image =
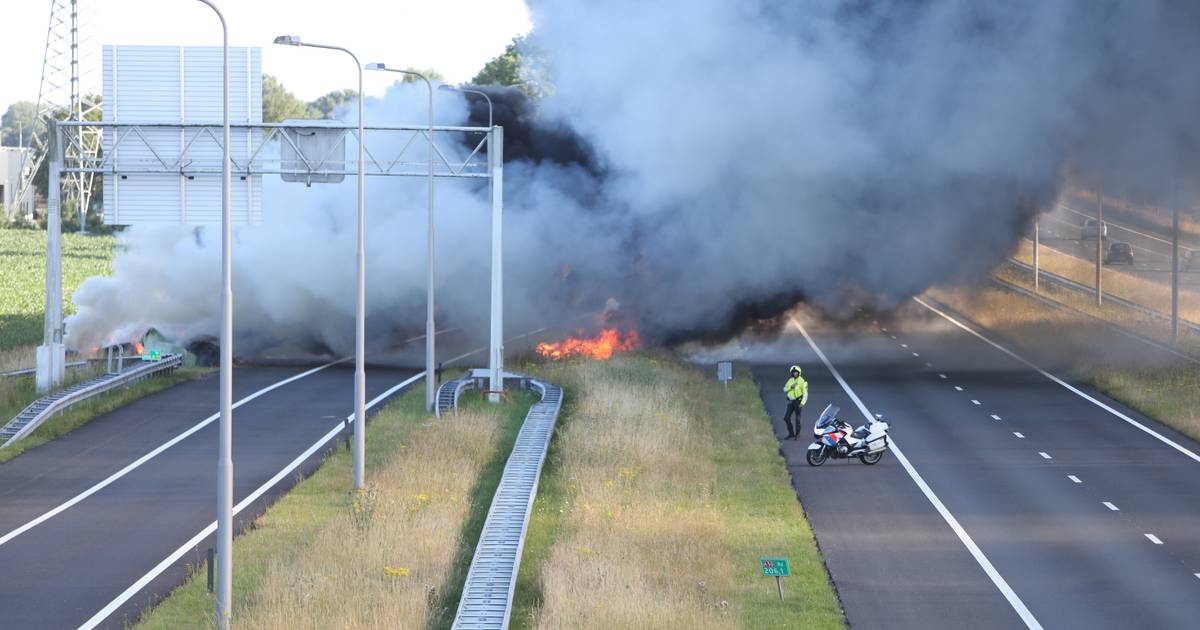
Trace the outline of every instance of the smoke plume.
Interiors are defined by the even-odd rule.
[[[718,339],[807,299],[834,310],[865,300],[886,307],[936,284],[975,281],[1011,251],[1035,214],[1050,207],[1067,176],[1089,185],[1121,186],[1166,200],[1194,198],[1200,151],[1200,87],[1193,65],[1200,56],[1200,4],[1162,0],[967,3],[950,0],[698,0],[667,2],[539,0],[530,2],[536,42],[553,76],[554,90],[534,108],[517,90],[492,89],[497,123],[506,126],[505,241],[508,331],[562,322],[615,298],[650,340]],[[346,351],[353,345],[354,184],[308,188],[270,185],[266,224],[237,231],[236,315],[240,354],[281,343]],[[173,228],[160,231],[132,230],[112,277],[88,280],[74,296],[80,313],[69,321],[69,342],[80,347],[150,324],[187,338],[215,333],[218,257],[217,235]],[[424,307],[424,190],[422,181],[371,181],[369,189],[369,315],[372,338],[381,344],[422,327]],[[487,308],[488,206],[486,189],[453,182],[438,184],[440,321],[483,329]],[[422,87],[404,84],[368,107],[368,122],[422,121]],[[439,94],[439,123],[485,123],[486,106]]]

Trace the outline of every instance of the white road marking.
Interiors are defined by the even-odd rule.
[[[972,399],[971,402],[975,405],[981,405],[980,401],[976,400],[977,399]]]
[[[889,438],[890,447],[896,458],[918,487],[945,521],[1030,630],[1043,630],[1041,625],[953,515],[928,485],[902,452],[894,439]],[[790,322],[802,335],[865,418],[870,419],[872,414],[816,344],[809,334],[794,317],[789,317]]]
[[[1153,534],[1149,533],[1146,533],[1145,536],[1147,538],[1155,545],[1164,545],[1163,541]]]
[[[165,451],[217,420],[221,416],[219,411],[210,416],[127,465],[103,480],[65,502],[6,534],[0,538],[0,545],[5,544],[22,534],[70,508],[123,477]],[[309,370],[275,383],[257,391],[233,403],[234,409],[278,388],[313,374],[348,359],[341,359]]]
[[[898,338],[894,335],[889,336],[894,340]]]
[[[933,367],[933,364],[929,362],[926,362],[925,365],[926,367],[931,368]]]
[[[954,389],[957,391],[962,392],[963,390],[964,389],[960,386],[954,386]]]
[[[916,357],[920,357],[920,354],[916,352],[911,352],[912,356]]]
[[[1073,475],[1068,475],[1068,477],[1072,482],[1077,484],[1081,484],[1082,482],[1077,476]]]
[[[880,329],[884,332],[887,332],[887,328],[885,327],[884,327]]]
[[[159,575],[211,534],[216,531],[217,523],[213,521],[134,583],[93,616],[81,625],[79,630],[90,630],[101,624],[105,619]],[[234,516],[250,505],[281,480],[290,474],[308,458],[343,431],[345,425],[340,421],[315,443],[234,507],[233,512]],[[397,391],[424,377],[423,371],[394,386],[367,403],[365,407],[370,409]],[[350,423],[354,420],[356,414],[352,413],[345,419]]]
[[[1109,510],[1114,511],[1119,511],[1119,508],[1112,503],[1110,502],[1104,501],[1106,502],[1102,502]]]
[[[1039,452],[1039,455],[1044,459],[1049,460],[1053,458],[1047,453],[1045,452]]]
[[[979,333],[938,309],[930,305],[920,298],[915,296],[914,300],[958,327],[1041,374],[1048,379],[1153,437],[1196,462],[1200,463],[1200,455],[1184,447],[1176,442],[1091,396],[1041,368],[1012,351]]]
[[[1198,578],[1200,578],[1200,573],[1194,573],[1194,576]]]
[[[908,347],[908,345],[904,343],[902,343],[899,345],[903,348],[907,349]]]
[[[1020,439],[1024,439],[1025,436],[1022,433],[1018,432],[1013,432],[1013,435],[1018,438]]]
[[[948,378],[946,374],[940,372],[938,376],[942,379],[946,379]]]
[[[1171,241],[1162,238],[1151,234],[1141,232],[1119,224],[1110,221],[1106,219],[1105,223],[1114,228],[1119,229],[1170,245]],[[1076,210],[1064,204],[1058,204],[1064,209],[1084,217],[1089,217],[1089,215]],[[1181,243],[1178,249],[1183,250],[1192,251],[1192,249]],[[1166,254],[1158,254],[1161,255],[1168,255]]]
[[[991,414],[991,418],[998,421],[1001,420],[1001,417],[995,414]]]

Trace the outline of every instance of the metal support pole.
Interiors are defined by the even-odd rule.
[[[43,344],[37,351],[36,389],[39,394],[48,392],[61,384],[65,375],[65,348],[62,342],[62,290],[61,203],[62,133],[56,121],[50,120],[47,132],[49,154],[47,196],[47,242],[44,310]]]
[[[488,156],[491,173],[492,228],[491,293],[491,314],[489,366],[490,371],[489,402],[499,402],[503,383],[504,358],[503,353],[503,237],[502,233],[503,197],[503,128],[495,125],[491,130],[491,136],[488,149]]]
[[[1179,281],[1179,248],[1180,226],[1180,213],[1179,202],[1177,199],[1173,205],[1172,234],[1172,271],[1171,294],[1171,340],[1173,344],[1177,341],[1179,324],[1178,315]]]
[[[428,244],[427,310],[426,331],[426,360],[425,364],[426,374],[426,408],[428,412],[434,409],[438,376],[435,371],[436,342],[435,321],[435,289],[436,231],[434,207],[434,176],[433,101],[433,85],[426,77],[420,76],[425,81],[428,91]]]
[[[1032,255],[1034,270],[1034,291],[1038,293],[1040,286],[1040,214],[1035,218],[1033,236],[1033,251]]]
[[[784,598],[781,580],[780,576],[776,576],[777,589],[780,601],[783,602]]]
[[[1103,299],[1102,278],[1103,243],[1106,230],[1103,215],[1103,210],[1102,191],[1097,190],[1097,228],[1095,258],[1095,282],[1096,306],[1102,306]]]
[[[222,180],[222,276],[220,350],[220,397],[219,446],[217,473],[218,514],[216,540],[217,545],[215,615],[217,627],[221,630],[227,630],[231,625],[232,603],[233,474],[232,453],[232,359],[233,355],[232,228],[232,181],[230,99],[230,75],[228,29],[223,13],[209,0],[199,0],[215,12],[221,24],[223,55],[223,157]]]

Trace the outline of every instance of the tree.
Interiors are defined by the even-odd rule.
[[[10,105],[7,110],[0,119],[0,146],[28,146],[36,115],[36,104],[29,101],[19,101]]]
[[[357,91],[352,89],[334,90],[333,91],[312,101],[309,106],[318,112],[322,118],[331,118],[335,110],[344,104],[355,101],[358,96]]]
[[[545,52],[536,44],[536,36],[532,33],[515,37],[502,54],[490,60],[472,80],[470,84],[477,85],[517,86],[531,98],[536,99],[553,92],[554,88]]]
[[[280,122],[286,119],[305,119],[322,117],[321,112],[309,104],[302,101],[289,91],[274,76],[263,74],[263,80],[262,97],[263,121],[269,123]]]
[[[444,83],[445,79],[443,75],[433,68],[421,69],[409,67],[404,70],[422,74],[432,83]],[[401,83],[409,83],[419,82],[422,80],[414,76],[405,74],[401,76]]]

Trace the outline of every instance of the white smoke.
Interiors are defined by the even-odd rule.
[[[1200,57],[1200,5],[1160,0],[1126,3],[1026,0],[997,3],[918,0],[699,0],[660,2],[559,0],[530,2],[536,39],[555,82],[537,123],[509,120],[512,139],[560,128],[574,131],[554,139],[585,160],[533,159],[546,146],[527,149],[533,158],[509,162],[505,174],[505,256],[509,331],[557,321],[616,296],[654,339],[725,336],[753,318],[774,315],[803,297],[837,305],[852,293],[891,303],[938,283],[976,279],[1010,251],[1034,214],[1050,205],[1068,168],[1082,178],[1188,191],[1182,173],[1195,173],[1200,142],[1194,121],[1200,97],[1191,62]],[[237,230],[235,319],[242,351],[281,343],[349,350],[353,333],[354,183],[331,186],[270,185],[264,225]],[[113,276],[86,281],[74,297],[79,313],[68,321],[69,343],[82,348],[153,325],[182,338],[216,333],[218,249],[215,232],[178,230],[131,230]],[[424,327],[425,182],[376,178],[368,181],[369,327],[380,342]],[[458,182],[439,182],[437,196],[439,242],[438,301],[441,322],[483,332],[486,319],[489,222],[486,190]],[[424,86],[398,86],[368,108],[368,121],[413,123],[424,119]],[[438,94],[439,124],[466,123],[467,107],[459,98]]]

